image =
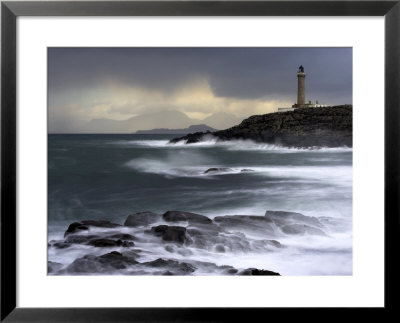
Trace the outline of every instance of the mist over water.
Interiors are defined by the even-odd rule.
[[[259,230],[245,233],[251,244],[238,250],[232,242],[242,239],[240,233],[224,234],[225,252],[217,252],[213,248],[185,247],[166,250],[164,245],[148,239],[141,228],[123,228],[124,232],[143,238],[147,243],[135,243],[143,251],[141,260],[150,261],[160,258],[210,262],[219,266],[230,265],[236,268],[256,268],[276,271],[283,275],[352,275],[352,149],[344,147],[335,148],[293,149],[245,141],[217,142],[211,137],[206,142],[190,145],[167,143],[175,135],[49,135],[49,190],[48,207],[49,241],[62,239],[69,223],[85,220],[107,220],[122,225],[128,215],[136,212],[149,211],[162,214],[167,211],[178,210],[196,213],[212,218],[231,215],[253,215],[264,217],[266,210],[295,212],[317,219],[324,234],[288,234],[279,229],[265,234]],[[118,249],[93,248],[85,244],[64,249],[49,248],[49,260],[65,265],[88,253],[99,255]],[[261,245],[263,239],[276,239],[283,247],[277,248]],[[211,168],[224,169],[206,173]],[[206,270],[198,274],[212,274]]]

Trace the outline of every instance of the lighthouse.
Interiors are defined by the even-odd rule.
[[[304,71],[304,67],[301,65],[298,70],[297,73],[298,84],[297,103],[298,106],[301,106],[305,104],[305,77],[306,75]]]
[[[327,107],[327,105],[321,104],[317,101],[313,103],[309,100],[307,104],[306,102],[305,91],[305,77],[306,75],[304,71],[304,66],[300,65],[297,72],[297,102],[290,107],[288,107],[278,108],[278,112],[292,111],[298,108],[308,108],[323,107]]]

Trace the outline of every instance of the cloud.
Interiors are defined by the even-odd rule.
[[[280,107],[287,107],[295,102],[297,87],[296,72],[299,65],[305,66],[306,74],[306,99],[328,104],[352,103],[352,48],[49,48],[49,122],[52,128],[62,127],[75,129],[77,125],[98,118],[105,118],[123,120],[136,115],[166,110],[176,110],[186,113],[189,117],[203,118],[220,111],[231,113],[239,117],[271,112]]]
[[[58,120],[63,120],[64,127],[69,122],[74,122],[74,120],[87,121],[94,119],[105,119],[123,120],[133,116],[152,113],[167,110],[174,110],[183,112],[190,117],[202,119],[216,112],[226,112],[244,118],[253,114],[261,114],[276,111],[278,107],[290,105],[290,101],[265,100],[261,99],[240,99],[221,97],[215,96],[207,80],[202,79],[193,82],[171,93],[165,93],[161,91],[141,87],[129,86],[113,82],[103,87],[84,91],[87,97],[82,94],[76,95],[79,99],[75,103],[64,106],[60,105],[51,105],[50,121],[54,123]],[[61,124],[57,122],[58,127]]]

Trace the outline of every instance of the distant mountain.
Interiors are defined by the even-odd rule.
[[[220,112],[214,114],[202,120],[189,118],[185,113],[173,110],[171,111],[163,111],[135,116],[125,120],[99,119],[94,119],[86,123],[81,132],[86,133],[134,133],[139,130],[156,129],[184,129],[193,125],[198,125],[203,124],[213,128],[211,131],[218,129],[225,129],[237,124],[242,120],[231,114]]]
[[[217,112],[201,121],[203,122],[202,123],[206,124],[214,128],[219,129],[226,129],[238,124],[242,121],[242,118],[239,118],[231,114],[224,112]]]
[[[198,125],[191,125],[190,127],[183,129],[174,129],[160,128],[149,130],[140,130],[136,131],[136,134],[186,134],[200,132],[205,132],[209,131],[212,132],[217,130],[204,124],[200,124]]]
[[[98,119],[94,119],[87,123],[85,127],[85,132],[92,133],[130,133],[144,129],[165,128],[172,129],[185,127],[189,127],[190,125],[202,123],[201,120],[188,118],[184,113],[176,111],[162,111],[156,113],[146,114],[137,116],[124,120]]]

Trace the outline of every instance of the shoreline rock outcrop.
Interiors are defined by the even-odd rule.
[[[271,113],[262,115],[254,115],[242,121],[240,124],[228,129],[207,133],[200,132],[189,134],[185,136],[172,139],[169,143],[176,143],[184,140],[187,144],[200,142],[206,138],[211,136],[215,138],[219,141],[240,140],[250,140],[269,144],[300,148],[309,147],[339,147],[343,146],[352,147],[352,105],[335,106],[314,108],[300,108],[293,111]]]
[[[69,274],[82,275],[94,274],[98,275],[111,274],[136,275],[201,275],[205,274],[226,275],[280,275],[277,272],[255,268],[236,268],[225,265],[219,266],[213,263],[200,261],[193,256],[197,251],[201,254],[237,254],[258,253],[263,254],[276,251],[287,247],[275,239],[297,235],[326,235],[324,225],[317,218],[293,212],[279,211],[266,211],[265,215],[231,215],[217,216],[213,219],[201,214],[182,211],[168,211],[163,214],[148,211],[130,214],[123,225],[107,221],[87,220],[71,223],[65,232],[64,239],[49,241],[48,247],[61,256],[65,251],[73,254],[75,258],[72,262],[63,264],[52,261],[48,261],[48,274],[63,275]],[[166,252],[156,253],[157,247]],[[56,259],[63,259],[59,255]],[[185,261],[180,260],[183,255]]]

